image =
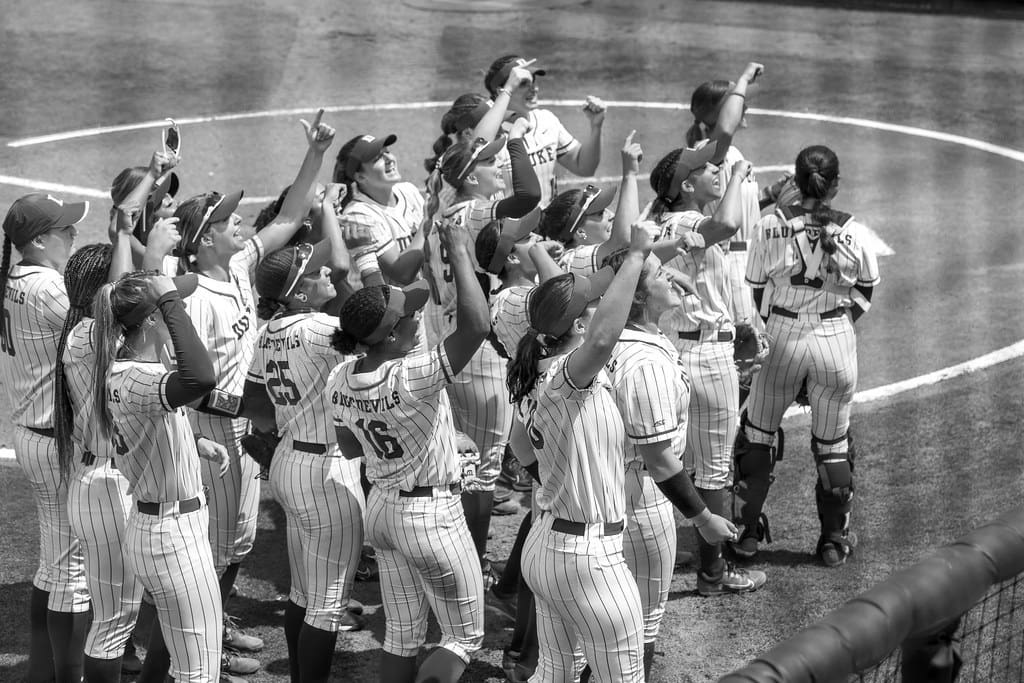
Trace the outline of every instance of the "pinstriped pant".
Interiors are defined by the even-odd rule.
[[[747,410],[749,423],[758,428],[746,430],[752,442],[769,443],[781,423],[784,413],[796,396],[806,376],[812,416],[811,434],[824,442],[837,441],[833,444],[824,443],[820,447],[822,453],[845,453],[848,449],[847,441],[841,438],[849,429],[852,402],[858,375],[856,334],[849,315],[823,320],[804,320],[787,318],[776,314],[769,318],[766,331],[772,341],[769,354],[760,372],[754,375]]]
[[[627,510],[627,525],[624,533],[623,552],[624,558],[637,583],[643,615],[644,633],[644,643],[654,642],[657,638],[667,601],[674,568],[677,545],[677,538],[673,507],[640,463],[635,462],[626,467],[625,486]]]
[[[468,662],[472,654],[480,648],[483,638],[483,584],[480,563],[464,517],[460,496],[447,491],[436,493],[431,497],[400,497],[397,490],[382,490],[376,486],[371,490],[367,503],[366,522],[367,539],[376,551],[386,622],[383,651],[400,656],[415,656],[425,641],[429,610],[433,609],[442,633],[441,645]]]
[[[540,651],[537,668],[530,681],[534,683],[568,683],[577,680],[574,650],[578,642],[582,642],[583,652],[593,671],[594,680],[609,683],[642,683],[643,616],[637,585],[623,557],[623,536],[578,536],[552,531],[553,515],[544,512],[533,523],[525,544],[522,559],[523,576],[535,594]]]
[[[725,256],[728,281],[731,291],[731,311],[735,322],[745,321],[758,326],[760,319],[756,312],[751,288],[745,280],[748,251],[730,251]]]
[[[364,499],[360,482],[359,461],[342,458],[336,446],[330,455],[320,455],[286,449],[277,453],[271,463],[270,482],[272,492],[287,515],[287,539],[291,582],[290,601],[306,609],[305,623],[323,631],[338,631],[342,613],[348,602],[363,541],[363,519]]]
[[[718,491],[731,484],[732,451],[739,420],[739,398],[738,379],[732,342],[700,341],[680,339],[676,334],[673,340],[691,385],[684,465],[688,471],[695,473],[695,487]]]
[[[467,490],[493,490],[500,472],[502,459],[512,426],[513,411],[505,381],[507,361],[499,355],[490,342],[485,341],[460,373],[448,387],[455,427],[473,440],[479,450],[480,456],[476,476],[462,483]]]
[[[176,682],[208,683],[219,680],[221,662],[223,617],[220,592],[208,536],[209,516],[206,506],[184,515],[172,511],[157,515],[143,514],[134,509],[129,519],[125,539],[126,561],[155,602],[162,631],[171,659],[170,674]]]
[[[218,464],[205,459],[201,460],[202,481],[207,488],[210,521],[209,538],[218,574],[223,572],[227,565],[241,562],[251,551],[256,534],[260,490],[259,465],[241,449],[240,440],[248,428],[248,420],[223,417],[195,411],[193,424],[196,433],[223,445],[229,452],[230,466],[226,474],[221,478]]]
[[[127,493],[128,481],[118,470],[114,469],[107,458],[99,458],[94,465],[81,468],[71,480],[68,489],[68,512],[72,530],[81,541],[89,590],[92,599],[93,619],[85,644],[85,654],[96,659],[113,659],[122,655],[138,616],[143,589],[134,573],[126,567],[123,545],[132,499]]]
[[[88,610],[90,601],[87,587],[84,561],[80,544],[70,528],[67,507],[67,488],[61,485],[56,447],[53,439],[36,433],[24,427],[16,426],[13,441],[17,462],[30,483],[38,517],[40,539],[39,562],[33,581],[35,588],[49,592],[48,609],[60,612],[84,612]]]

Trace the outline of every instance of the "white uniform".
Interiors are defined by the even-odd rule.
[[[8,391],[12,406],[11,420],[15,427],[13,442],[17,462],[30,483],[37,511],[40,537],[39,562],[33,581],[35,587],[49,593],[48,609],[61,612],[85,612],[90,608],[81,546],[69,527],[67,508],[67,487],[61,485],[57,453],[53,435],[52,413],[54,400],[53,378],[57,347],[69,305],[63,278],[56,270],[47,267],[17,264],[11,267],[6,285],[4,310],[5,332],[0,341],[0,377]]]
[[[580,146],[579,142],[564,126],[555,114],[545,109],[535,109],[528,112],[529,129],[523,137],[530,161],[540,183],[541,197],[538,207],[545,208],[558,193],[555,169],[558,159]],[[512,187],[510,159],[506,151],[498,157],[508,187]],[[506,132],[512,124],[506,123],[502,125]]]
[[[507,359],[503,358],[491,339],[483,343],[466,366],[448,386],[456,429],[468,436],[477,446],[480,456],[475,475],[463,482],[468,490],[493,490],[501,468],[501,460],[508,442],[513,413],[505,383]],[[432,233],[426,241],[430,255],[427,272],[436,304],[427,320],[427,337],[432,345],[438,345],[455,330],[457,293],[447,253],[436,234]],[[485,226],[496,218],[495,210],[499,200],[482,201],[473,199],[453,204],[443,211],[441,220],[452,223],[456,228],[468,230],[471,245]],[[471,259],[477,272],[481,271],[474,252],[470,250]]]
[[[194,432],[228,448],[231,464],[227,473],[221,477],[218,463],[202,460],[203,482],[208,488],[210,527],[209,534],[218,574],[230,564],[239,563],[251,550],[255,539],[259,497],[258,464],[244,453],[239,441],[248,429],[248,419],[204,412],[219,405],[236,414],[244,388],[244,381],[253,357],[258,329],[251,280],[256,265],[263,256],[263,245],[258,235],[246,241],[245,248],[230,260],[230,281],[224,282],[199,274],[197,290],[185,301],[186,309],[198,335],[209,353],[217,378],[217,388],[189,415]]]
[[[330,345],[333,332],[337,329],[336,318],[320,312],[291,314],[286,312],[272,318],[260,332],[248,380],[263,385],[274,406],[278,432],[282,438],[270,468],[270,488],[286,513],[289,564],[291,579],[290,601],[306,609],[305,622],[320,630],[337,632],[343,611],[348,602],[363,540],[364,495],[360,483],[359,460],[341,457],[330,418],[330,403],[323,391],[330,371],[345,358]]]
[[[505,350],[509,358],[514,358],[520,341],[529,329],[529,323],[527,306],[529,294],[534,288],[530,286],[515,286],[502,289],[492,295],[490,303],[490,312],[492,329],[498,342]]]
[[[641,445],[671,441],[674,453],[681,455],[684,449],[690,390],[675,347],[664,335],[626,328],[614,348],[607,367],[626,434],[625,454],[626,470],[625,480],[627,521],[623,551],[626,562],[637,582],[644,618],[644,643],[650,643],[656,640],[666,605],[675,562],[677,540],[673,507],[650,476],[639,451]]]
[[[441,645],[467,661],[483,642],[483,587],[480,563],[465,520],[459,492],[460,466],[446,385],[450,383],[453,375],[443,344],[422,355],[413,355],[387,362],[371,372],[359,372],[359,359],[342,363],[330,377],[325,390],[332,403],[335,427],[349,430],[361,445],[366,461],[366,473],[373,486],[367,502],[366,537],[376,551],[386,618],[383,651],[405,657],[416,655],[426,639],[428,608],[432,609],[441,627]]]
[[[624,487],[624,430],[606,373],[600,372],[588,388],[574,387],[565,370],[571,354],[551,360],[531,395],[519,404],[519,414],[530,436],[538,460],[541,484],[536,497],[538,511],[525,544],[522,559],[523,575],[536,597],[540,657],[533,681],[576,681],[574,648],[579,641],[598,681],[643,681],[642,652],[643,619],[638,587],[623,558],[623,524],[626,514]]]
[[[659,321],[659,327],[675,345],[691,385],[691,393],[685,462],[688,470],[695,473],[695,484],[698,489],[717,490],[726,488],[731,482],[732,451],[739,418],[739,392],[732,340],[735,334],[731,311],[731,289],[724,251],[717,244],[676,256],[666,264],[688,275],[695,284],[700,297],[684,296],[682,305],[665,313]],[[696,211],[665,213],[658,221],[663,230],[659,239],[675,239],[685,230],[696,230],[707,218]]]
[[[200,463],[186,410],[169,405],[166,390],[170,374],[162,364],[133,361],[114,361],[107,377],[108,403],[114,424],[113,440],[118,468],[129,480],[129,492],[139,502],[128,521],[124,548],[128,564],[154,600],[171,660],[170,675],[177,681],[209,682],[218,678],[220,672],[222,645],[222,609],[220,592],[208,535],[209,517],[203,492]],[[157,509],[142,510],[145,504],[159,504]]]
[[[341,213],[344,219],[355,222],[368,227],[373,240],[373,249],[378,256],[394,246],[401,252],[409,246],[423,221],[425,206],[424,198],[414,184],[407,182],[399,182],[394,185],[392,193],[393,203],[388,205],[382,205],[356,189],[353,194],[353,198]],[[349,275],[349,283],[355,290],[362,286],[360,275],[354,269]]]
[[[599,244],[583,245],[567,250],[559,260],[559,266],[566,272],[577,275],[588,276],[600,269],[600,263],[598,263],[598,251],[601,245]]]
[[[113,659],[122,655],[137,620],[143,589],[134,572],[127,568],[123,547],[128,519],[133,503],[128,493],[129,481],[117,468],[112,444],[96,431],[94,417],[94,349],[92,341],[93,319],[84,319],[68,333],[63,359],[67,391],[74,413],[73,438],[76,448],[74,468],[68,487],[68,509],[71,528],[81,542],[89,591],[92,601],[93,617],[85,645],[85,654],[96,659]]]

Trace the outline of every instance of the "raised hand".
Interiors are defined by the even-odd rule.
[[[757,77],[758,77],[763,73],[764,69],[763,64],[751,62],[746,67],[741,77],[743,79],[749,84],[754,83]]]
[[[322,118],[324,111],[322,107],[317,113],[312,124],[304,119],[300,119],[300,124],[303,126],[309,147],[315,151],[323,153],[330,147],[333,142],[335,131],[333,127],[322,123]]]
[[[605,117],[605,113],[607,108],[603,100],[595,96],[588,95],[584,104],[582,110],[590,122],[592,127],[598,127],[602,125]]]
[[[633,129],[626,138],[621,152],[623,171],[625,173],[635,173],[639,172],[639,165],[643,157],[643,151],[641,145],[633,140],[637,132]]]
[[[638,252],[646,256],[651,250],[653,246],[653,240],[651,226],[649,225],[650,221],[644,221],[632,224],[630,230],[631,231],[629,247],[630,251]]]
[[[747,160],[743,159],[735,163],[732,168],[732,175],[740,178],[741,180],[745,180],[749,178],[753,169],[753,165]]]
[[[155,255],[161,259],[171,253],[180,242],[181,236],[177,228],[178,217],[168,217],[157,220],[148,235],[146,242],[146,253]]]
[[[150,162],[149,169],[154,178],[158,179],[178,165],[180,158],[177,154],[165,152],[160,150],[154,152]]]

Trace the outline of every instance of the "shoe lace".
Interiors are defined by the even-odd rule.
[[[225,614],[223,620],[223,625],[226,634],[229,631],[239,631],[239,623],[237,618],[233,616]]]

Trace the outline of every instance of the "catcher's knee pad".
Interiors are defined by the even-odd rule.
[[[734,448],[734,457],[735,463],[733,493],[733,516],[736,523],[744,525],[748,530],[753,530],[761,524],[762,510],[770,487],[774,479],[772,472],[781,450],[782,434],[780,429],[778,446],[749,442],[743,429],[739,429]],[[762,536],[764,532],[757,532],[758,537]],[[745,414],[743,420],[745,426]]]
[[[846,450],[839,452],[821,453],[821,445],[832,445],[848,440],[845,434],[837,440],[828,442],[812,437],[812,448],[818,472],[818,485],[825,498],[833,498],[842,502],[848,502],[853,496],[854,488],[852,451]]]

